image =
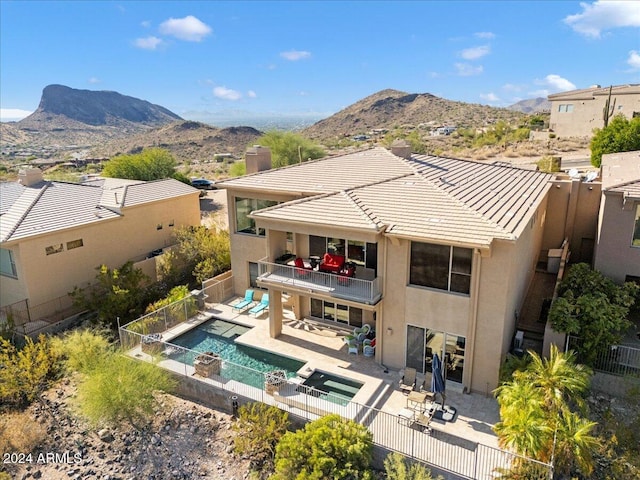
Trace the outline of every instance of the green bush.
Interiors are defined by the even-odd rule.
[[[551,173],[560,171],[560,165],[558,161],[552,156],[545,156],[535,163],[540,171],[545,172]]]
[[[72,372],[88,373],[103,362],[113,351],[113,346],[108,338],[108,334],[106,331],[80,329],[71,331],[60,337],[56,337],[51,340],[53,348],[57,350],[64,361],[67,371]]]
[[[596,129],[590,145],[591,151],[591,162],[593,166],[600,168],[603,154],[633,151],[640,150],[640,117],[636,117],[629,120],[621,114],[614,117],[607,127],[600,129]]]
[[[153,394],[157,391],[169,392],[175,387],[175,382],[168,372],[153,364],[141,361],[134,360],[119,353],[112,353],[96,363],[95,367],[80,380],[78,387],[77,405],[81,414],[93,425],[112,424],[125,420],[136,426],[137,423],[146,421],[152,414],[157,403]]]
[[[41,392],[48,388],[52,380],[58,377],[60,370],[60,359],[58,351],[53,349],[49,340],[45,336],[41,335],[36,342],[27,337],[25,347],[18,349],[6,339],[0,337],[0,406],[4,405],[21,408],[33,402]]]
[[[390,454],[385,458],[384,463],[386,478],[389,480],[435,480],[429,469],[415,462],[410,462],[402,455],[396,452]],[[438,476],[436,480],[442,480],[443,477]]]
[[[275,468],[274,480],[299,480],[344,479],[367,480],[373,478],[370,466],[373,446],[371,432],[364,426],[353,421],[343,419],[333,413],[308,424],[303,429],[285,434],[276,447]]]
[[[238,421],[232,427],[238,434],[234,439],[234,451],[243,456],[250,458],[251,468],[255,470],[259,469],[272,471],[276,446],[287,430],[289,423],[287,413],[276,407],[257,402],[244,405],[240,407]]]

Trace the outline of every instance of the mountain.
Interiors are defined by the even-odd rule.
[[[551,103],[547,99],[542,97],[537,97],[539,98],[523,100],[516,103],[507,107],[510,110],[530,114],[541,112],[549,112],[551,108]]]
[[[521,113],[501,108],[496,108],[485,105],[472,104],[444,99],[428,93],[408,93],[391,89],[386,89],[369,96],[303,130],[303,134],[312,138],[323,139],[366,132],[375,128],[392,128],[403,125],[449,125],[459,127],[474,127],[479,128],[503,120],[511,123],[516,122],[522,117]]]
[[[92,150],[92,154],[99,157],[109,157],[119,154],[136,153],[145,148],[156,147],[168,150],[180,161],[190,162],[194,161],[207,162],[213,160],[215,154],[228,153],[239,158],[244,154],[248,146],[254,143],[263,133],[251,127],[242,126],[238,127],[218,128],[195,121],[180,121],[141,133],[118,139],[114,139],[97,146]]]
[[[179,116],[165,108],[146,101],[111,91],[100,91],[80,90],[60,85],[48,85],[43,90],[39,106],[34,113],[3,130],[10,131],[18,130],[29,137],[25,143],[35,145],[78,145],[91,146],[112,138],[121,138],[173,122],[183,120]],[[23,138],[18,132],[2,140],[2,144],[13,143],[12,139]]]

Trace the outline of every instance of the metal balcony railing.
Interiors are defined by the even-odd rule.
[[[265,286],[274,286],[285,288],[289,291],[297,291],[303,293],[312,293],[323,294],[338,298],[369,304],[374,304],[381,298],[380,283],[377,277],[373,280],[367,280],[310,270],[297,267],[269,262],[264,259],[258,262],[259,269],[258,282]]]

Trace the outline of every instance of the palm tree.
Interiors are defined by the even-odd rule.
[[[592,472],[594,467],[593,454],[600,446],[600,442],[594,437],[590,435],[591,430],[598,424],[581,417],[577,414],[566,410],[560,418],[556,434],[555,453],[556,460],[555,465],[556,472],[561,473],[569,473],[573,467],[577,467],[585,476],[589,476]]]

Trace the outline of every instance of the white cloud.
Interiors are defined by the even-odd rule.
[[[309,58],[311,55],[311,53],[307,51],[303,51],[291,50],[290,51],[282,52],[281,51],[280,56],[290,61],[296,61]]]
[[[20,109],[12,109],[0,108],[0,121],[6,122],[7,121],[17,121],[22,119],[32,114],[34,112]]]
[[[490,48],[487,44],[482,46],[478,46],[469,48],[462,50],[460,54],[463,59],[470,60],[474,60],[485,56],[490,53]]]
[[[207,25],[194,16],[189,15],[183,18],[177,19],[171,18],[161,23],[159,29],[161,34],[173,36],[181,40],[199,42],[204,39],[203,38],[212,33],[212,29]]]
[[[640,69],[640,52],[633,50],[629,51],[629,56],[627,60],[627,64],[634,70],[636,70]]]
[[[247,96],[250,98],[256,98],[257,96],[256,92],[252,90],[250,90],[247,92]]]
[[[214,87],[213,92],[214,96],[222,99],[235,101],[240,99],[243,95],[241,93],[235,90],[227,88],[223,86],[218,87]]]
[[[494,33],[490,32],[477,32],[473,35],[475,35],[475,37],[483,39],[491,39],[495,38],[496,35]]]
[[[504,90],[508,92],[518,92],[522,91],[523,87],[519,85],[507,83],[508,84],[503,85],[502,88]]]
[[[620,1],[607,1],[599,0],[591,4],[584,2],[579,3],[583,10],[583,12],[565,17],[563,21],[575,31],[586,36],[594,38],[600,38],[602,31],[609,29],[621,27],[640,27],[640,8],[637,2],[628,0]]]
[[[466,63],[455,63],[454,65],[459,76],[473,76],[481,74],[483,71],[483,66],[481,65],[476,66]]]
[[[145,28],[149,28],[151,26],[151,22],[147,20],[141,22],[141,26]]]
[[[150,50],[155,50],[159,46],[163,44],[163,40],[157,37],[153,36],[143,38],[139,38],[134,41],[134,45],[138,48]]]
[[[100,79],[96,77],[91,77],[88,79],[88,83],[92,84],[96,84],[100,83]]]
[[[480,98],[486,101],[491,102],[496,102],[500,101],[500,98],[498,96],[491,92],[491,93],[484,94],[480,94]]]
[[[575,90],[576,86],[568,80],[556,74],[549,74],[542,80],[536,80],[535,83],[539,85],[544,86],[550,87],[551,91],[566,91]]]
[[[429,72],[429,74],[428,74],[430,78],[437,78],[441,77],[441,74],[439,72],[431,71],[433,72]]]

